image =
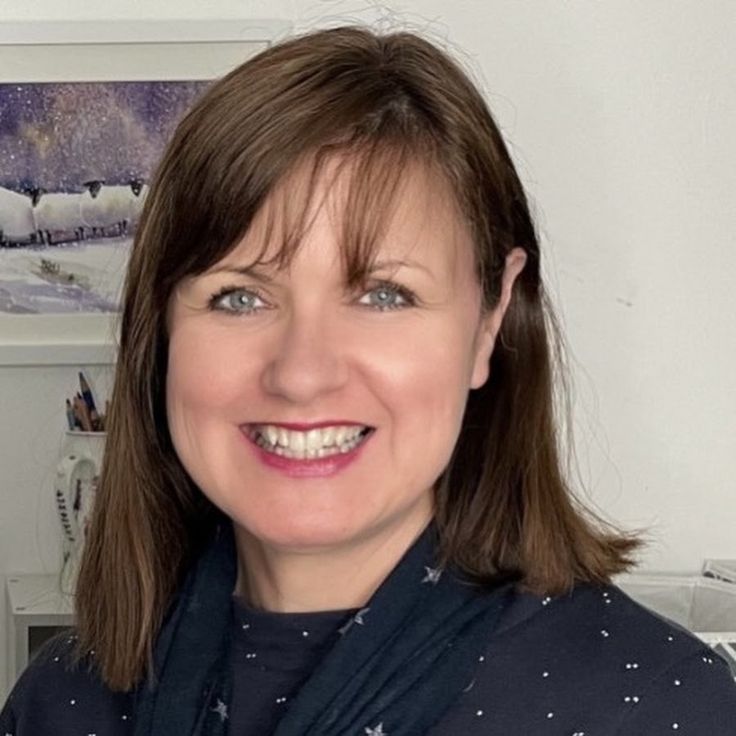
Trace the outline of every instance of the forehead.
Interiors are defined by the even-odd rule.
[[[321,161],[306,160],[289,172],[268,195],[254,217],[246,233],[221,263],[260,264],[277,269],[288,268],[304,243],[330,244],[348,276],[348,281],[360,279],[376,260],[410,258],[433,264],[454,274],[458,266],[472,266],[474,255],[470,231],[446,176],[434,165],[416,158],[401,161],[391,157],[366,158],[333,154]]]

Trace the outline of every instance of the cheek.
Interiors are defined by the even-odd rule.
[[[208,412],[216,413],[234,408],[234,400],[243,386],[249,385],[249,361],[241,359],[248,352],[238,350],[237,346],[226,340],[217,340],[211,331],[204,335],[200,330],[182,330],[172,335],[169,346],[166,392],[170,421],[189,412],[203,413]]]
[[[219,489],[227,485],[220,476],[221,471],[229,467],[234,439],[233,427],[242,417],[242,408],[248,402],[243,400],[243,387],[252,386],[255,378],[248,375],[249,365],[247,361],[237,360],[238,351],[231,341],[219,339],[213,330],[199,330],[190,325],[183,325],[172,333],[170,340],[166,382],[166,407],[169,430],[175,450],[184,467],[197,485],[217,504],[220,497]]]
[[[384,380],[394,398],[392,404],[396,412],[397,442],[411,443],[414,451],[421,442],[428,450],[421,455],[429,458],[431,452],[446,462],[449,458],[458,435],[468,394],[471,365],[471,337],[460,325],[450,324],[443,329],[424,332],[416,329],[410,338],[392,346],[386,346],[383,363]]]

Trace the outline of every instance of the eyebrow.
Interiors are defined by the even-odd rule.
[[[210,274],[223,273],[232,273],[244,276],[256,278],[266,282],[270,282],[274,279],[266,273],[256,265],[243,266],[227,265],[214,268],[209,271]]]
[[[390,267],[402,267],[413,268],[421,270],[428,274],[431,278],[435,278],[434,274],[428,267],[421,263],[415,261],[403,260],[385,260],[381,261],[377,261],[368,271],[370,273]]]
[[[237,266],[233,265],[225,265],[212,269],[211,273],[232,273],[248,277],[256,278],[268,283],[273,282],[273,277],[268,274],[256,265]],[[377,261],[366,271],[370,274],[387,268],[400,267],[412,268],[424,271],[434,280],[435,276],[431,270],[425,265],[415,261],[397,259]]]

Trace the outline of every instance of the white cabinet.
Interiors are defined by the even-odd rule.
[[[49,638],[73,623],[73,596],[60,592],[60,575],[26,574],[22,575],[9,575],[6,580],[6,589],[8,640],[7,644],[8,660],[8,683],[11,688],[38,648]]]

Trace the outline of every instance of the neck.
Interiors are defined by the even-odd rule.
[[[417,519],[414,524],[386,530],[371,536],[338,547],[311,549],[307,548],[293,549],[268,545],[235,524],[234,529],[238,553],[238,574],[235,595],[244,598],[251,606],[269,611],[287,613],[338,610],[363,607],[431,520],[431,514]]]

